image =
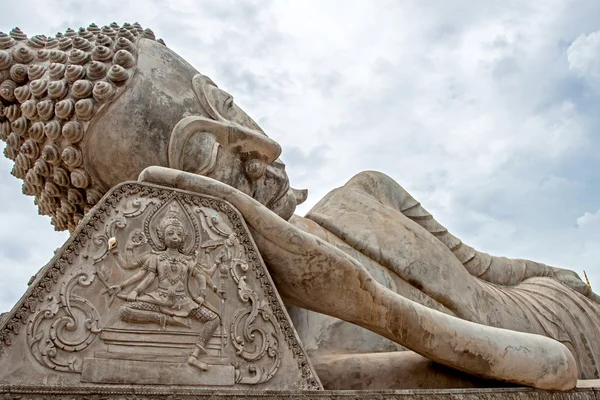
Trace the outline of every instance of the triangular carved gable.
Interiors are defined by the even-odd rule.
[[[27,385],[143,385],[198,386],[210,388],[310,390],[322,388],[293,327],[289,317],[240,213],[229,203],[212,197],[143,183],[132,182],[119,185],[109,192],[86,217],[53,259],[40,271],[22,298],[0,324],[0,384]]]

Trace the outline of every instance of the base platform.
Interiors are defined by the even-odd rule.
[[[272,399],[301,400],[313,399],[326,400],[351,399],[367,399],[372,400],[403,399],[469,400],[473,399],[500,400],[508,399],[521,400],[540,400],[544,399],[559,400],[600,400],[600,381],[596,380],[595,383],[589,383],[568,392],[553,392],[521,387],[515,388],[471,389],[446,389],[428,390],[424,389],[406,390],[371,391],[265,391],[249,390],[203,390],[195,388],[176,388],[165,386],[117,386],[113,385],[68,387],[68,386],[7,386],[0,385],[0,397],[4,400],[20,399],[35,400],[64,400],[76,398],[100,398],[104,400],[121,400],[125,398],[131,400],[141,400],[176,399],[180,400],[215,399],[257,399],[268,398]]]

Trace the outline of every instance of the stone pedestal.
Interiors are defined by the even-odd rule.
[[[478,399],[497,400],[600,400],[600,381],[595,386],[575,389],[567,392],[551,391],[545,391],[527,388],[465,389],[411,390],[355,391],[281,391],[273,390],[260,392],[244,390],[203,390],[196,388],[180,388],[152,386],[90,386],[68,387],[42,386],[0,386],[0,395],[4,394],[3,399],[44,400],[70,400],[74,398],[100,398],[104,400],[159,400],[242,399],[253,400],[257,399],[316,400],[358,400],[362,399],[377,400],[388,400],[392,399],[405,400],[474,400]]]

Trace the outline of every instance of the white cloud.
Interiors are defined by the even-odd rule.
[[[586,212],[585,212],[581,217],[577,218],[577,226],[580,228],[588,227],[591,225],[599,224],[600,222],[600,210],[594,213]]]
[[[12,162],[2,157],[0,161],[0,285],[0,312],[8,311],[26,290],[29,279],[43,266],[50,260],[55,250],[61,246],[68,237],[66,233],[58,233],[53,230],[48,217],[37,216],[37,208],[33,203],[33,198],[21,194],[21,181],[8,174],[12,166]]]
[[[293,186],[309,189],[309,199],[299,212],[305,212],[329,191],[362,170],[377,169],[395,178],[444,224],[467,243],[494,254],[528,258],[588,272],[594,286],[600,289],[600,268],[594,264],[594,246],[600,224],[588,222],[585,212],[598,209],[600,202],[597,131],[600,121],[596,117],[600,92],[585,92],[572,81],[576,73],[590,77],[598,73],[600,4],[594,0],[581,1],[577,8],[565,0],[532,2],[412,1],[347,1],[324,0],[270,1],[218,1],[70,2],[41,6],[35,1],[22,0],[18,7],[7,5],[0,16],[0,31],[18,25],[28,34],[45,33],[96,23],[136,21],[150,28],[180,55],[236,97],[236,101],[281,145]],[[30,199],[21,196],[18,181],[9,176],[10,162],[0,162],[0,241],[20,237],[25,245],[20,261],[11,255],[14,248],[0,243],[0,268],[11,272],[0,283],[0,293],[13,293],[0,299],[0,311],[16,300],[30,276],[49,259],[64,237],[52,232],[48,219],[37,216]],[[12,206],[23,203],[17,214]]]
[[[569,68],[584,76],[596,77],[600,77],[600,30],[587,35],[583,34],[575,39],[569,47],[567,51],[568,56]]]

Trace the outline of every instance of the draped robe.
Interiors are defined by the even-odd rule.
[[[416,302],[457,317],[485,325],[548,336],[564,344],[576,358],[581,379],[599,378],[600,374],[600,305],[555,279],[553,275],[556,268],[532,261],[491,256],[473,249],[454,237],[412,198],[400,185],[384,174],[369,171],[358,174],[342,187],[330,192],[306,215],[306,219],[296,217],[290,221],[297,226],[330,242],[371,269],[386,269],[408,284],[395,285],[394,290]]]

